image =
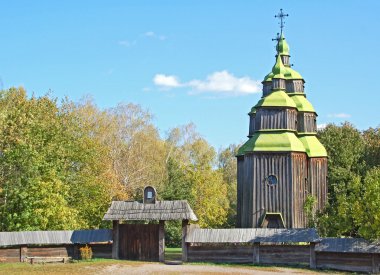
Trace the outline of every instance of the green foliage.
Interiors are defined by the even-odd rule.
[[[312,195],[308,195],[304,203],[304,206],[303,206],[308,223],[308,227],[315,227],[315,218],[314,214],[315,214],[314,208],[316,203],[317,203],[317,199],[313,196]]]
[[[325,146],[329,155],[328,187],[329,193],[328,204],[324,212],[317,215],[317,224],[321,234],[326,236],[340,236],[363,237],[369,239],[379,239],[380,235],[378,210],[380,206],[380,196],[378,195],[380,190],[380,179],[379,174],[380,138],[379,129],[374,129],[370,128],[362,133],[347,122],[340,126],[332,125],[328,125],[324,130],[319,133],[321,141]]]
[[[368,171],[365,177],[363,187],[362,196],[359,202],[357,199],[353,207],[355,210],[353,215],[357,225],[359,229],[358,230],[359,235],[367,239],[374,240],[380,240],[380,211],[379,213],[380,205],[380,167],[378,166]]]
[[[165,222],[165,245],[168,247],[181,247],[182,243],[182,226],[181,221],[169,221]]]
[[[220,151],[218,158],[218,167],[223,176],[223,180],[226,184],[227,188],[227,196],[229,204],[227,216],[227,219],[223,227],[228,228],[235,227],[236,222],[236,218],[237,212],[236,214],[237,204],[237,161],[235,156],[237,155],[240,146],[234,144],[230,144],[226,149]]]

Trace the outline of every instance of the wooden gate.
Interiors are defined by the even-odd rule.
[[[119,259],[154,261],[159,261],[159,224],[119,224]]]

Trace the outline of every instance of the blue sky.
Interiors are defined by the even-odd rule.
[[[377,36],[380,28],[380,1],[156,1],[16,1],[0,1],[0,88],[23,85],[30,94],[43,95],[52,89],[52,95],[60,98],[67,96],[76,102],[86,95],[91,95],[98,106],[104,108],[115,106],[118,102],[132,102],[140,105],[154,114],[154,121],[163,136],[168,129],[191,122],[195,123],[199,132],[216,148],[245,141],[248,130],[248,111],[260,98],[259,83],[274,65],[275,45],[271,40],[279,30],[278,22],[273,16],[282,8],[291,15],[287,18],[284,33],[290,46],[291,62],[306,80],[305,91],[318,113],[318,125],[330,122],[339,123],[348,120],[360,129],[379,126],[379,61],[380,40]]]

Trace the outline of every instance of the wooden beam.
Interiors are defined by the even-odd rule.
[[[119,259],[119,222],[118,220],[114,220],[113,223],[113,229],[112,233],[113,237],[112,252],[112,258],[115,259]]]
[[[259,264],[260,262],[260,243],[256,242],[254,243],[253,244],[253,264]]]
[[[377,254],[372,254],[372,271],[370,271],[374,274],[379,274],[379,255]]]
[[[189,221],[187,220],[182,220],[182,260],[183,262],[187,262],[188,256],[188,247],[186,241],[185,241],[189,226]]]
[[[27,250],[28,250],[27,246],[21,246],[20,249],[20,262],[24,262],[27,256]]]
[[[310,245],[310,268],[312,269],[316,269],[317,265],[316,262],[316,260],[315,243],[311,242]]]
[[[165,257],[165,222],[164,220],[160,220],[159,223],[159,260],[160,262],[164,262],[165,258],[164,255]]]

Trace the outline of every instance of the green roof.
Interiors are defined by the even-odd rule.
[[[295,108],[297,107],[293,100],[288,96],[284,90],[276,90],[272,92],[271,92],[268,96],[261,98],[258,102],[254,107],[254,108],[263,107],[290,107]]]
[[[252,107],[250,112],[247,114],[255,114],[256,112],[256,108],[254,107],[256,106]]]
[[[290,97],[294,102],[296,106],[298,111],[303,112],[314,112],[315,114],[315,111],[312,105],[306,98],[304,94],[298,93],[294,93],[290,95]]]
[[[287,80],[299,79],[303,79],[303,77],[296,71],[290,67],[286,67],[286,71],[285,75],[284,75]]]
[[[278,53],[276,60],[276,62],[272,69],[273,77],[271,78],[278,78],[285,79],[285,75],[287,71],[287,68],[284,66],[280,55]]]
[[[289,55],[289,47],[282,33],[280,37],[280,38],[276,47],[277,52],[281,55]]]
[[[244,144],[239,148],[238,155],[243,155],[249,152],[291,152],[295,151],[300,152],[305,152],[305,149],[302,143],[293,132],[288,132],[279,131],[275,132],[255,132],[251,138]]]
[[[263,82],[271,81],[274,75],[271,71],[270,73],[265,76]]]
[[[327,157],[327,153],[325,148],[324,147],[320,142],[315,135],[302,135],[304,136],[300,136],[299,139],[305,147],[308,157]]]

